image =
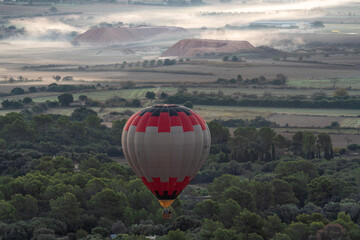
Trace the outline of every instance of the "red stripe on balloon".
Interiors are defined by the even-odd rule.
[[[151,187],[160,194],[158,195],[164,195],[161,180],[160,182],[160,177],[156,178],[152,178],[153,180],[152,184],[150,181],[149,184],[153,186]]]
[[[174,190],[176,185],[177,177],[170,177],[169,180],[168,189],[168,193],[169,195],[173,195]]]
[[[206,123],[204,119],[199,115],[196,113],[192,111],[191,112],[194,116],[199,122],[201,126],[202,130],[206,130]]]
[[[134,126],[138,126],[136,128],[136,132],[145,132],[148,120],[150,118],[151,114],[151,112],[146,112],[142,117],[141,115],[138,121],[137,119],[136,117],[134,121],[135,122],[137,120],[137,125]]]
[[[143,116],[137,115],[133,120],[131,124],[131,126],[137,126],[139,121],[142,117]]]
[[[159,117],[157,116],[151,116],[148,120],[146,126],[146,127],[150,127],[150,126],[154,127],[158,127],[159,121]]]
[[[195,125],[193,126],[197,125],[201,125],[197,118],[193,115],[195,114],[190,115],[188,116],[192,123],[192,125]]]
[[[167,112],[164,112],[160,113],[160,115],[158,125],[158,132],[170,132],[170,120],[169,113]]]
[[[154,194],[156,194],[151,184],[149,184],[149,183],[146,179],[145,177],[141,177],[141,178],[143,182],[150,191]]]
[[[181,120],[180,120],[179,116],[171,116],[170,119],[170,125],[171,127],[178,126],[182,126]]]
[[[137,113],[132,115],[127,121],[125,127],[125,131],[128,131],[135,117],[138,116],[138,115],[140,112]]]
[[[188,116],[187,116],[185,112],[178,112],[179,117],[181,120],[181,122],[183,127],[183,131],[185,132],[194,131],[193,125],[191,121]]]
[[[178,195],[190,182],[190,180],[189,182],[190,177],[185,177],[183,181],[181,182],[176,182],[175,189],[177,192],[176,194]]]
[[[179,182],[177,182],[177,177],[170,177],[168,182],[161,182],[160,178],[158,177],[156,178],[152,178],[154,182],[149,182],[145,177],[141,177],[142,180],[149,190],[150,190],[155,196],[157,191],[160,196],[163,196],[165,191],[167,191],[169,196],[174,195],[174,191],[176,191],[175,196],[179,195],[184,188],[190,183],[190,177],[188,176],[186,177],[185,177],[183,181]]]

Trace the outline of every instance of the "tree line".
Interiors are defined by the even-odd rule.
[[[178,91],[175,95],[167,97],[165,101],[168,103],[178,104],[182,104],[187,101],[191,101],[193,104],[204,105],[231,106],[256,107],[269,107],[292,108],[321,108],[332,109],[336,108],[343,109],[360,109],[360,98],[355,96],[350,97],[350,96],[327,98],[323,98],[319,100],[315,99],[289,99],[285,98],[267,99],[260,99],[244,98],[238,99],[224,94],[215,96],[212,94],[203,93],[199,94],[194,93],[190,93],[182,91]]]

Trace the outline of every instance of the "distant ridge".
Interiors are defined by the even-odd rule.
[[[202,39],[198,39],[192,38],[194,39],[184,39],[179,41],[162,54],[163,56],[167,56],[190,57],[202,57],[205,55],[219,55],[229,53],[236,53],[241,51],[246,50],[254,49],[254,46],[247,41],[238,41],[218,40]]]
[[[116,27],[112,28],[106,27],[93,28],[75,37],[72,43],[76,45],[88,45],[105,46],[109,46],[124,43],[149,40],[156,37],[158,39],[164,38],[165,39],[171,38],[177,34],[187,34],[188,32],[184,29],[179,27],[163,26],[156,27],[152,26],[140,26],[136,27]]]

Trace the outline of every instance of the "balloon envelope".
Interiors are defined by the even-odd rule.
[[[149,190],[158,198],[161,205],[166,208],[170,206],[173,201],[195,176],[207,157],[210,149],[210,131],[205,121],[200,115],[189,109],[182,106],[174,105],[156,105],[151,107],[143,109],[130,117],[125,126],[122,135],[122,145],[124,154],[129,164],[135,172],[142,180]]]

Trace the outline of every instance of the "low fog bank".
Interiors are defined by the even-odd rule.
[[[83,14],[79,15],[72,15],[57,17],[41,17],[14,19],[10,20],[10,24],[19,28],[24,27],[26,31],[26,39],[32,40],[36,39],[41,40],[55,40],[59,41],[70,40],[78,34],[82,33],[94,26],[98,26],[103,22],[115,24],[120,22],[125,24],[134,25],[139,25],[143,24],[157,26],[175,26],[190,29],[206,27],[209,28],[221,28],[226,25],[241,26],[246,26],[255,21],[280,20],[285,21],[304,21],[319,18],[328,14],[327,9],[339,7],[354,4],[359,1],[349,0],[344,0],[340,1],[336,0],[318,0],[312,1],[308,0],[294,3],[249,3],[245,4],[236,2],[225,4],[211,4],[200,6],[181,7],[159,6],[147,6],[139,5],[135,7],[130,5],[120,4],[113,4],[112,12],[106,11],[99,11],[96,15],[87,13],[86,6],[83,7]],[[99,9],[102,8],[100,4]]]
[[[176,8],[170,7],[152,7],[150,12],[147,7],[140,7],[136,9],[132,9],[126,12],[110,14],[105,16],[97,16],[98,21],[110,21],[115,22],[120,21],[137,24],[148,24],[161,25],[165,21],[168,25],[172,25],[187,28],[200,28],[204,26],[211,28],[218,28],[223,27],[228,24],[238,26],[245,26],[254,21],[267,20],[302,20],[318,18],[327,14],[326,9],[338,6],[344,6],[348,4],[356,3],[358,1],[348,0],[339,1],[335,0],[319,0],[315,1],[304,1],[296,3],[272,3],[244,4],[240,3],[222,4],[216,4],[197,7]]]
[[[312,1],[308,0],[294,3],[249,3],[235,2],[224,4],[210,4],[202,6],[194,6],[182,7],[133,5],[121,4],[106,5],[106,10],[96,13],[88,11],[95,6],[81,6],[83,14],[75,15],[10,19],[8,25],[13,25],[20,29],[24,28],[24,34],[14,36],[0,41],[0,54],[8,56],[20,56],[23,48],[28,54],[35,54],[39,58],[53,52],[72,53],[76,48],[77,53],[86,56],[108,56],[125,55],[130,52],[129,59],[135,55],[150,54],[154,56],[165,50],[180,39],[193,37],[207,39],[230,40],[245,40],[256,46],[268,46],[287,51],[292,51],[305,46],[319,43],[324,45],[339,44],[359,44],[358,35],[330,34],[302,31],[285,32],[278,29],[250,29],[244,27],[254,22],[261,21],[303,21],[312,22],[325,16],[329,16],[329,9],[334,9],[355,4],[359,5],[359,1],[345,0],[341,1],[333,0],[318,0]],[[75,47],[70,44],[74,38],[90,29],[107,24],[117,27],[122,26],[136,26],[140,25],[163,26],[173,26],[182,27],[188,30],[190,34],[182,35],[165,36],[160,35],[154,38],[131,43],[119,44],[118,49],[106,48],[96,48],[89,50],[84,47]],[[229,25],[234,26],[237,30],[224,28]],[[80,6],[75,6],[73,10],[79,10]],[[120,48],[130,48],[125,52]],[[14,59],[13,61],[21,62],[21,60]],[[104,5],[99,5],[99,9]]]
[[[301,32],[293,33],[284,31],[284,32],[277,30],[240,30],[220,29],[218,30],[205,30],[199,33],[199,37],[205,39],[216,39],[248,41],[255,46],[267,46],[286,51],[294,51],[305,47],[316,47],[339,46],[360,46],[360,39],[358,34],[347,34],[325,33],[321,34]]]
[[[78,34],[86,30],[86,28],[78,27],[63,23],[60,19],[51,19],[43,17],[37,17],[33,18],[25,19],[27,18],[18,19],[14,19],[10,21],[10,25],[14,25],[15,26],[24,28],[25,32],[24,35],[14,37],[9,40],[18,40],[41,41],[70,41]]]

